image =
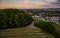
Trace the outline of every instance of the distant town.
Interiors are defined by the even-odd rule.
[[[44,9],[19,9],[22,10],[27,13],[32,15],[33,18],[42,20],[52,22],[60,25],[60,8],[48,8]]]

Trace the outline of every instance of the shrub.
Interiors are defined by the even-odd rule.
[[[41,20],[36,20],[34,23],[35,26],[42,29],[47,32],[53,35],[57,32],[55,32],[56,30],[53,25],[52,23],[43,21]]]
[[[27,14],[23,11],[20,10],[20,11],[16,9],[3,9],[5,10],[0,10],[0,30],[3,29],[11,28],[24,27],[30,24],[31,24],[32,20],[33,22],[33,17],[32,19],[31,15]]]

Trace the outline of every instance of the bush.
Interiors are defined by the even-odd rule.
[[[32,19],[31,15],[27,14],[23,11],[20,10],[20,11],[16,9],[3,9],[5,10],[0,10],[0,30],[3,29],[11,28],[24,27],[30,24],[31,24],[32,20],[33,22],[33,17]]]
[[[56,30],[53,25],[52,23],[39,20],[36,20],[34,23],[35,26],[42,29],[47,32],[53,35],[57,32],[55,32]]]
[[[54,23],[50,22],[48,22],[40,20],[35,20],[34,23],[35,26],[42,29],[47,32],[51,34],[57,38],[60,38],[60,32],[59,28],[60,26]]]

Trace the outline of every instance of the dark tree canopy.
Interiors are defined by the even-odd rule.
[[[15,9],[3,9],[5,10],[0,10],[0,29],[4,29],[13,28],[24,27],[30,24],[33,20],[34,19],[30,16],[32,15],[27,14],[23,11]]]

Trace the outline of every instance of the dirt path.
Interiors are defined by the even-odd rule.
[[[31,24],[26,27],[27,28],[37,28],[34,26],[34,22],[31,23]]]

